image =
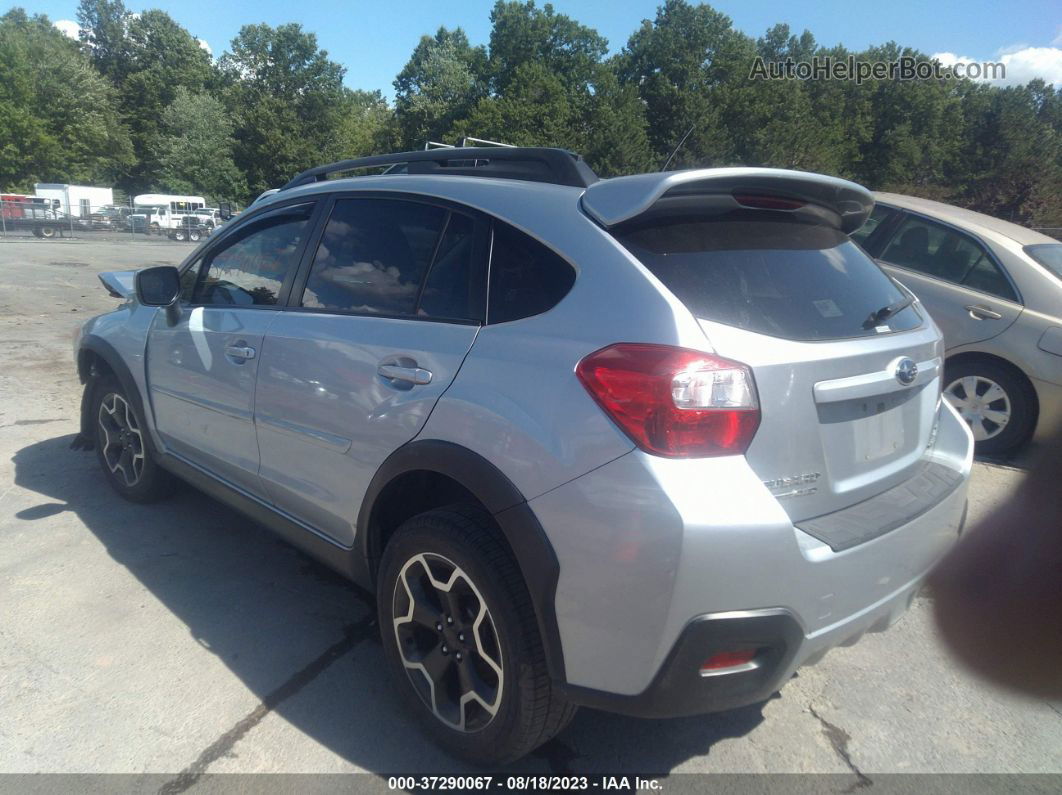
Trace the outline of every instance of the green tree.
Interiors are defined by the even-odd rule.
[[[586,102],[580,137],[579,149],[593,169],[601,176],[606,177],[643,172],[651,167],[653,159],[649,144],[644,106],[635,86],[621,84],[611,66],[602,65],[597,68],[591,95]]]
[[[246,181],[233,160],[233,126],[221,101],[205,93],[194,94],[180,86],[173,101],[164,110],[161,117],[157,152],[154,158],[159,163],[158,182],[163,189],[182,194],[205,194],[216,201],[222,200],[243,199],[247,193]]]
[[[649,140],[660,167],[686,135],[686,140],[672,162],[670,168],[731,163],[735,156],[734,140],[727,126],[724,112],[732,89],[747,82],[751,64],[750,39],[732,28],[730,19],[706,5],[693,6],[683,0],[666,0],[652,21],[646,20],[631,37],[616,62],[622,82],[636,86],[645,105]]]
[[[59,32],[43,14],[29,18],[22,9],[13,9],[0,18],[0,183],[7,189],[30,190],[35,181],[77,182],[109,185],[131,165],[133,156],[129,135],[117,116],[115,91],[79,50],[78,45]]]
[[[393,111],[379,91],[345,90],[335,134],[335,146],[332,155],[337,160],[365,156],[386,151],[391,151],[398,147],[398,132]]]
[[[215,70],[210,57],[191,34],[163,11],[150,10],[131,20],[128,26],[128,51],[125,77],[119,86],[124,120],[130,128],[137,154],[137,165],[128,179],[128,187],[135,189],[155,187],[160,166],[153,154],[160,150],[158,138],[161,134],[159,123],[164,110],[173,103],[182,89],[194,93],[202,92],[216,82]]]
[[[483,98],[465,119],[458,122],[447,137],[455,141],[465,135],[527,146],[557,146],[578,149],[577,127],[563,82],[543,64],[531,62],[518,67],[505,94]]]
[[[465,34],[460,28],[450,31],[443,27],[433,37],[423,36],[409,60],[394,82],[396,112],[403,143],[406,147],[417,148],[429,140],[439,140],[451,129],[457,120],[466,116],[485,93],[483,78],[486,54],[483,48],[471,48]]]
[[[966,171],[957,200],[961,203],[1002,218],[1029,225],[1058,225],[1062,220],[1062,130],[1058,127],[1059,96],[1056,90],[1039,79],[1026,85],[977,92],[969,99],[967,137],[961,159]]]
[[[491,13],[492,30],[490,37],[488,70],[494,94],[504,95],[517,77],[521,67],[534,63],[556,76],[567,91],[582,92],[595,75],[596,69],[607,52],[608,41],[595,31],[562,14],[557,14],[548,2],[539,10],[533,0],[522,2],[497,1]]]
[[[120,84],[128,72],[129,45],[128,26],[133,17],[121,0],[81,0],[75,15],[80,26],[79,37],[85,51],[90,57],[96,68],[116,85]]]
[[[274,28],[266,24],[245,25],[220,60],[227,106],[232,114],[236,131],[235,161],[246,176],[251,195],[284,183],[300,170],[320,163],[323,153],[335,152],[338,144],[338,131],[344,106],[343,67],[329,59],[327,52],[318,48],[316,36],[303,30],[300,24],[290,23]]]

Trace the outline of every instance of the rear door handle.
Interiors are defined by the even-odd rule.
[[[968,305],[964,307],[970,314],[973,318],[981,320],[986,319],[991,319],[998,320],[1003,318],[1002,314],[982,305]]]
[[[431,371],[416,367],[407,367],[390,364],[380,364],[377,371],[379,375],[390,380],[407,382],[416,385],[425,385],[431,382],[433,375]]]
[[[225,348],[226,355],[230,358],[243,361],[254,359],[256,355],[255,348],[248,346],[232,345]]]

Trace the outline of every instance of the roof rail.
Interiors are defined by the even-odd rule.
[[[462,140],[461,145],[463,147],[467,147],[471,145],[482,145],[498,147],[515,148],[517,147],[515,145],[507,143],[465,136]]]
[[[328,175],[352,170],[402,164],[406,165],[405,174],[460,175],[523,180],[586,188],[599,180],[596,175],[578,154],[559,148],[489,146],[479,147],[443,148],[372,156],[342,161],[309,169],[300,173],[280,189],[281,191],[327,179]]]

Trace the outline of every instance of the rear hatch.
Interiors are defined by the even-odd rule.
[[[669,209],[666,201],[610,230],[698,319],[715,353],[751,367],[758,393],[762,421],[745,455],[750,465],[795,522],[834,512],[889,490],[920,472],[936,418],[940,389],[941,349],[938,332],[919,305],[846,236],[842,223],[832,223],[820,206],[806,213],[804,202],[764,196],[729,196],[727,201],[691,202],[689,195]]]

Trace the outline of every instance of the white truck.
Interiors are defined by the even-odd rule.
[[[139,228],[142,222],[144,230],[149,233],[162,234],[171,230],[181,228],[186,225],[184,218],[207,206],[203,196],[159,194],[142,194],[134,197],[133,202],[135,213],[130,217],[134,222],[134,228]]]
[[[87,223],[93,213],[106,206],[113,205],[113,190],[109,188],[58,183],[36,183],[34,187],[36,197],[47,200],[60,217],[84,219]],[[54,204],[58,200],[58,207]]]

